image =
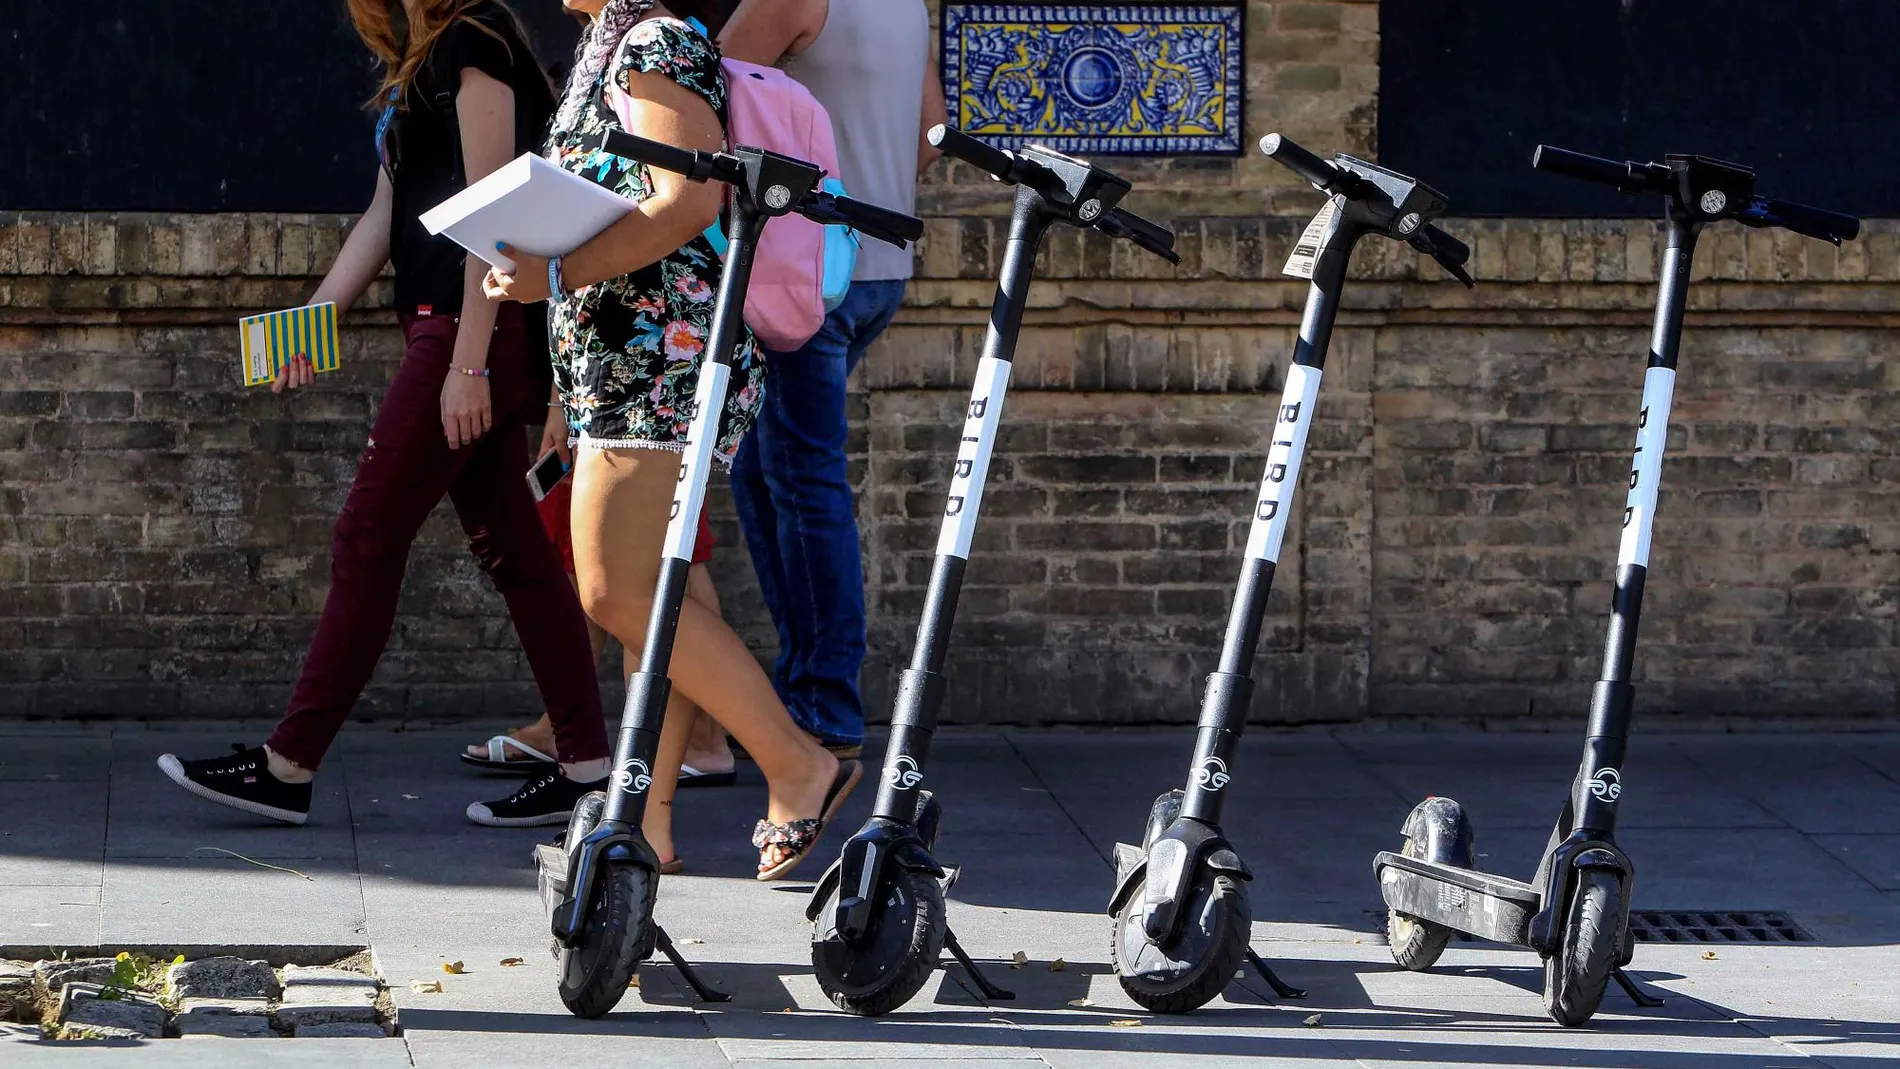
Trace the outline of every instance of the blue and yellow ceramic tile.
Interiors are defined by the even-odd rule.
[[[1004,148],[1033,142],[1080,155],[1240,154],[1243,86],[1242,7],[1239,3],[1172,4],[964,3],[943,3],[943,70],[953,125]]]

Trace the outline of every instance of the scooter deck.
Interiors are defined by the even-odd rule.
[[[1521,946],[1528,945],[1528,925],[1541,904],[1541,894],[1528,884],[1513,879],[1385,851],[1375,857],[1374,866],[1387,907],[1401,913],[1493,941]]]

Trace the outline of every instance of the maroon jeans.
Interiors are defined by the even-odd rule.
[[[379,662],[391,632],[410,546],[430,512],[446,493],[452,501],[476,559],[504,598],[552,722],[562,761],[602,759],[610,755],[584,613],[541,524],[524,477],[530,462],[521,426],[544,420],[546,399],[529,367],[519,305],[503,305],[489,352],[493,428],[472,445],[449,449],[440,419],[439,399],[451,360],[457,328],[455,318],[404,316],[405,356],[385,396],[334,532],[330,591],[288,710],[266,745],[303,768],[316,769]]]

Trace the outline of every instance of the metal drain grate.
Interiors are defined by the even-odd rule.
[[[1630,915],[1630,926],[1636,941],[1657,943],[1760,943],[1815,942],[1816,938],[1785,913],[1777,911],[1634,911]]]

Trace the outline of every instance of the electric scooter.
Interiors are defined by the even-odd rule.
[[[1252,910],[1243,884],[1253,873],[1226,838],[1220,824],[1225,791],[1236,774],[1236,752],[1247,718],[1254,682],[1251,673],[1267,600],[1285,534],[1332,331],[1352,252],[1359,239],[1374,234],[1410,244],[1468,286],[1474,284],[1463,269],[1469,249],[1431,222],[1448,208],[1446,197],[1417,180],[1347,155],[1326,161],[1275,133],[1261,140],[1260,150],[1330,196],[1295,246],[1282,273],[1311,280],[1301,326],[1275,417],[1273,435],[1218,666],[1207,678],[1187,786],[1161,794],[1152,805],[1142,846],[1117,843],[1115,887],[1107,911],[1114,920],[1110,957],[1122,988],[1137,1003],[1154,1012],[1183,1013],[1202,1006],[1226,988],[1245,959],[1280,998],[1301,998],[1306,993],[1283,982],[1250,946]]]
[[[1750,227],[1778,227],[1837,244],[1857,236],[1860,221],[1853,217],[1755,196],[1753,170],[1701,156],[1667,155],[1664,163],[1618,162],[1541,145],[1531,159],[1534,168],[1605,184],[1630,194],[1660,194],[1665,200],[1668,234],[1626,501],[1602,675],[1592,691],[1582,762],[1531,883],[1475,870],[1471,822],[1456,800],[1430,797],[1410,812],[1401,829],[1403,849],[1378,853],[1373,864],[1388,911],[1388,937],[1395,962],[1410,970],[1430,969],[1456,933],[1534,949],[1544,961],[1543,998],[1548,1014],[1561,1026],[1582,1026],[1596,1012],[1612,978],[1642,1007],[1661,1005],[1624,972],[1635,950],[1627,919],[1635,869],[1614,838],[1634,693],[1630,680],[1695,241],[1705,225],[1729,219]]]
[[[928,131],[931,145],[1017,188],[1000,279],[956,457],[935,560],[910,665],[900,675],[880,789],[870,818],[815,887],[806,912],[812,924],[812,961],[820,986],[838,1007],[859,1015],[882,1015],[907,1002],[921,989],[946,946],[988,999],[1005,1000],[1015,996],[989,982],[966,954],[946,922],[944,895],[955,876],[933,857],[942,808],[921,784],[944,693],[950,635],[1039,246],[1056,224],[1097,229],[1177,264],[1172,233],[1116,206],[1131,189],[1129,182],[1097,167],[1038,146],[1004,152],[943,125]]]
[[[725,152],[689,151],[612,130],[601,140],[604,151],[703,182],[711,180],[731,186],[730,244],[696,391],[696,409],[683,454],[645,646],[638,669],[630,676],[611,785],[603,800],[592,794],[577,805],[565,835],[565,876],[550,872],[562,851],[541,860],[544,899],[553,899],[551,926],[559,959],[559,994],[572,1013],[589,1018],[604,1015],[621,1000],[637,970],[657,946],[703,1001],[727,1001],[729,997],[705,985],[653,918],[660,871],[659,859],[640,831],[670,685],[667,673],[733,357],[741,336],[742,315],[757,242],[769,220],[794,212],[823,225],[846,224],[862,234],[901,247],[922,235],[923,224],[915,218],[816,190],[823,173],[814,164],[744,145]]]

